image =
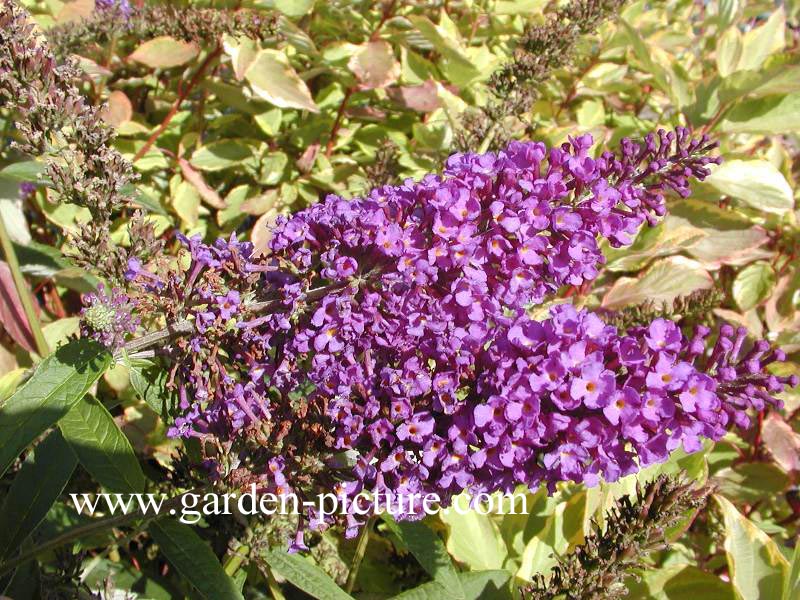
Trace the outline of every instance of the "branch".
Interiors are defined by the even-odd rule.
[[[222,46],[218,45],[205,59],[187,85],[181,89],[174,103],[160,125],[135,155],[132,161],[134,163],[143,157],[152,147],[158,138],[163,133],[177,113],[181,105],[186,99],[199,82],[212,62],[222,54]]]
[[[124,350],[129,354],[142,351],[161,342],[177,337],[190,334],[195,332],[195,326],[193,322],[187,319],[182,319],[169,324],[164,328],[144,335],[129,342],[124,346]],[[273,313],[284,305],[282,300],[271,300],[251,303],[243,306],[243,313]],[[315,301],[332,291],[347,287],[348,283],[338,283],[313,289],[304,296],[306,301]]]

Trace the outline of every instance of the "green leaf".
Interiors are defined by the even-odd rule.
[[[157,414],[161,416],[165,416],[166,402],[170,394],[166,384],[169,377],[168,370],[163,369],[149,363],[145,364],[141,364],[136,361],[130,361],[130,381],[132,386],[136,392],[153,410]]]
[[[683,218],[668,215],[663,222],[655,227],[642,227],[633,245],[623,249],[609,247],[603,250],[608,260],[607,268],[612,271],[638,271],[655,258],[677,253],[695,244],[708,235],[704,230],[694,226]]]
[[[40,434],[59,420],[80,400],[111,363],[111,354],[97,342],[83,339],[67,344],[43,360],[29,381],[0,407],[0,439],[4,440],[0,448],[0,475],[4,473],[21,452]]]
[[[730,160],[717,167],[705,181],[723,194],[739,199],[756,209],[769,213],[781,215],[793,209],[794,203],[792,190],[782,173],[766,160]]]
[[[616,280],[603,299],[603,307],[613,309],[638,304],[651,300],[658,304],[671,302],[678,296],[687,294],[700,289],[710,289],[713,285],[713,280],[703,267],[697,262],[682,256],[673,256],[655,262],[642,274],[637,278],[623,277]]]
[[[726,77],[735,71],[741,57],[743,45],[742,36],[739,30],[736,27],[727,29],[717,42],[716,53],[716,59],[717,69],[721,77]]]
[[[536,573],[545,573],[558,563],[557,557],[565,554],[583,539],[587,522],[587,492],[579,489],[568,496],[566,490],[554,498],[541,498],[544,502],[533,507],[525,528],[525,535],[529,540],[523,552],[516,577],[528,580]]]
[[[8,558],[41,522],[68,482],[77,464],[77,459],[57,429],[48,435],[27,457],[21,469],[15,477],[0,509],[0,562]]]
[[[429,41],[442,56],[442,70],[451,82],[457,85],[465,85],[485,75],[472,61],[459,41],[448,31],[442,26],[435,24],[425,16],[417,15],[409,15],[408,19],[425,39]]]
[[[440,583],[435,581],[431,581],[414,588],[407,590],[400,594],[393,597],[392,600],[439,600],[443,598],[448,598],[448,590]]]
[[[699,598],[706,600],[735,600],[732,586],[718,577],[693,566],[682,564],[669,566],[655,570],[646,570],[640,574],[642,578],[638,581],[631,578],[628,583],[631,598],[646,598],[650,600],[695,600]]]
[[[511,575],[507,570],[484,570],[458,574],[459,585],[464,591],[468,600],[511,600],[512,595],[508,585]],[[449,597],[450,590],[439,582],[434,581],[426,583],[395,596],[392,600],[439,600]]]
[[[790,480],[786,473],[776,465],[771,463],[745,463],[721,469],[714,474],[714,481],[718,486],[721,494],[740,502],[754,503],[763,498],[765,494],[776,496],[785,491],[790,484]]]
[[[273,108],[253,116],[256,123],[267,136],[271,137],[275,136],[279,132],[282,120],[282,111],[278,108]]]
[[[718,3],[718,26],[720,30],[726,29],[728,27],[735,21],[740,11],[740,4],[739,0],[720,0]]]
[[[0,178],[19,183],[28,182],[36,182],[40,181],[39,177],[45,173],[45,163],[34,160],[29,160],[13,163],[1,169],[0,170]]]
[[[247,144],[239,140],[230,139],[217,141],[200,147],[193,154],[190,161],[195,168],[205,171],[217,171],[233,167],[239,165],[246,160],[252,158],[253,154],[253,149]]]
[[[195,58],[199,52],[199,48],[196,43],[180,41],[168,36],[160,36],[142,43],[128,58],[146,65],[151,68],[171,68],[186,64]]]
[[[743,37],[743,49],[738,66],[738,70],[755,70],[760,68],[769,56],[781,50],[785,45],[785,35],[786,15],[782,7],[773,12],[764,24],[745,33]]]
[[[290,17],[298,18],[308,14],[313,8],[316,0],[275,0],[274,5],[277,10]]]
[[[723,515],[726,533],[724,545],[728,561],[730,578],[738,597],[744,600],[761,600],[781,597],[789,569],[789,564],[774,541],[749,520],[739,513],[733,504],[722,496],[714,495]]]
[[[388,513],[383,516],[385,522],[415,557],[428,574],[436,581],[442,584],[447,591],[447,598],[467,598],[460,584],[457,573],[442,541],[429,527],[419,521],[396,521]]]
[[[744,101],[738,104],[727,114],[720,124],[721,131],[732,133],[781,134],[788,132],[800,130],[800,93],[785,95],[774,95],[763,98]]]
[[[80,317],[66,317],[47,324],[42,329],[46,342],[47,340],[48,347],[53,348],[57,347],[68,341],[71,336],[77,335],[80,329]]]
[[[502,569],[498,570],[485,570],[459,574],[459,578],[462,586],[465,592],[466,598],[478,600],[500,600],[511,599],[511,594],[508,584],[512,574],[507,571]]]
[[[82,293],[94,291],[100,281],[96,277],[71,263],[58,249],[31,240],[27,245],[13,244],[21,267],[21,271],[25,274],[40,279],[55,279],[56,283]]]
[[[766,262],[758,262],[750,265],[739,272],[733,284],[732,291],[734,299],[742,311],[746,311],[755,307],[768,297],[769,297],[776,283],[776,274],[772,266]]]
[[[8,585],[3,592],[3,597],[12,598],[15,600],[40,600],[42,597],[40,570],[39,563],[35,560],[30,560],[16,569]]]
[[[274,49],[265,49],[260,51],[255,59],[245,73],[245,77],[250,84],[254,92],[260,97],[281,108],[294,108],[317,113],[319,109],[315,103],[308,87],[291,65],[285,53]]]
[[[800,544],[795,544],[793,556],[788,575],[785,581],[785,586],[782,598],[782,600],[800,600]]]
[[[200,195],[195,187],[187,181],[181,181],[178,185],[173,194],[171,200],[172,207],[180,219],[182,224],[185,228],[190,229],[198,224],[199,214],[201,200]]]
[[[90,395],[85,395],[59,422],[59,426],[65,438],[83,466],[102,486],[113,492],[137,493],[143,491],[145,483],[144,475],[130,442],[117,425],[108,411],[97,399]]]
[[[183,578],[197,590],[199,597],[210,600],[242,600],[243,596],[236,587],[234,582],[224,571],[222,566],[209,545],[190,527],[170,518],[162,518],[149,523],[148,531],[158,545],[162,553]]]
[[[21,382],[27,370],[23,368],[16,368],[0,376],[0,406],[9,397],[14,393]]]
[[[464,496],[458,498],[453,502],[460,502],[462,515],[452,506],[439,514],[449,529],[449,534],[447,540],[447,548],[450,554],[458,561],[467,565],[474,570],[490,570],[502,568],[507,555],[507,550],[497,525],[488,515],[480,514],[474,510],[464,510],[468,507]]]
[[[638,29],[628,23],[625,19],[621,19],[621,23],[630,41],[633,50],[636,57],[644,69],[653,76],[654,81],[659,88],[666,93],[671,93],[671,88],[663,68],[652,59],[653,54],[642,37]]]
[[[719,98],[721,102],[726,103],[739,100],[745,96],[752,98],[762,98],[768,96],[790,94],[800,91],[800,66],[796,65],[777,64],[771,67],[755,71],[739,71],[725,78],[719,90]],[[730,31],[738,31],[734,29]]]
[[[282,576],[298,588],[318,600],[353,600],[351,596],[345,592],[321,569],[305,558],[297,554],[288,554],[284,548],[276,548],[264,553],[264,557],[274,572]]]
[[[536,14],[541,12],[548,3],[547,0],[496,0],[492,6],[492,13],[499,15],[517,15],[521,14],[527,16]]]
[[[523,580],[529,580],[536,574],[545,573],[558,563],[553,546],[552,539],[555,533],[555,520],[552,515],[545,522],[544,528],[538,531],[530,540],[525,547],[520,562],[520,567],[516,573],[517,577]]]

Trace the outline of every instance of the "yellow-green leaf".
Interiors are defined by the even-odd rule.
[[[440,513],[442,519],[449,528],[449,533],[447,541],[447,549],[454,558],[475,570],[501,569],[508,553],[496,523],[488,515],[480,514],[474,510],[468,510],[468,501],[463,495],[455,499],[464,515],[459,513],[454,506]]]
[[[776,283],[776,273],[770,264],[765,262],[758,262],[750,265],[739,272],[733,284],[732,292],[737,305],[744,311],[750,310],[769,296]]]
[[[200,51],[196,43],[180,41],[168,36],[160,36],[140,44],[128,58],[152,68],[170,68],[183,65],[194,59]]]
[[[725,536],[724,547],[727,555],[730,578],[738,598],[742,600],[762,600],[782,597],[785,579],[788,575],[789,565],[776,543],[753,523],[741,514],[732,503],[722,496],[714,496],[722,512],[725,528]]]
[[[782,173],[766,160],[730,160],[717,167],[705,181],[724,194],[743,201],[752,207],[765,212],[781,215],[793,209],[794,203],[792,190]]]
[[[775,53],[784,48],[785,44],[786,13],[782,7],[774,11],[764,24],[745,33],[743,37],[743,48],[738,66],[738,70],[752,70],[759,69],[770,55]]]
[[[257,95],[278,107],[285,108],[294,108],[316,112],[320,112],[306,84],[298,75],[283,52],[272,49],[265,49],[260,51],[255,59],[245,73],[245,77]]]
[[[653,263],[649,269],[638,278],[623,277],[617,280],[603,299],[603,307],[614,309],[651,300],[658,304],[671,302],[678,296],[687,294],[700,289],[710,289],[713,285],[713,280],[703,267],[697,262],[682,256],[673,256]]]

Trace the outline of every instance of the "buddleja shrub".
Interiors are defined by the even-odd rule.
[[[618,312],[567,302],[604,278],[607,255],[619,256],[665,222],[669,197],[686,199],[721,160],[709,136],[683,127],[599,142],[576,126],[561,145],[512,140],[535,127],[531,114],[552,71],[568,66],[573,47],[619,9],[620,2],[576,1],[559,8],[544,23],[525,25],[513,55],[488,81],[488,95],[447,125],[461,150],[445,158],[431,147],[407,180],[399,175],[415,152],[387,140],[363,171],[371,189],[357,196],[331,195],[313,176],[303,183],[307,207],[225,231],[231,195],[259,204],[246,188],[259,169],[247,167],[248,184],[226,178],[227,200],[202,176],[198,152],[230,168],[253,157],[236,141],[201,142],[206,125],[176,137],[173,120],[207,72],[247,79],[247,61],[268,61],[284,95],[248,82],[274,105],[320,112],[310,91],[285,60],[260,47],[285,36],[311,55],[314,42],[284,17],[252,7],[232,11],[96,2],[95,10],[48,31],[55,53],[20,6],[4,0],[0,17],[0,96],[14,121],[14,151],[41,159],[9,173],[28,180],[22,194],[45,213],[41,198],[88,211],[92,219],[67,230],[63,245],[70,259],[106,281],[82,290],[79,333],[40,363],[30,379],[0,407],[1,468],[15,471],[4,505],[11,532],[0,538],[0,569],[11,597],[24,591],[25,569],[41,569],[42,586],[68,596],[88,593],[86,561],[59,554],[40,568],[34,559],[86,535],[143,520],[150,537],[182,576],[208,598],[237,598],[247,580],[280,598],[283,579],[319,598],[350,597],[370,535],[383,530],[434,579],[409,594],[462,598],[484,597],[581,598],[619,597],[635,585],[624,579],[677,528],[688,528],[710,489],[664,474],[609,502],[597,500],[606,526],[580,519],[585,542],[549,572],[531,569],[517,582],[503,568],[460,574],[446,556],[458,542],[454,525],[446,549],[434,531],[420,525],[422,506],[403,499],[436,494],[441,510],[468,496],[536,490],[559,497],[564,491],[603,488],[680,454],[693,454],[758,422],[756,449],[765,413],[782,408],[779,395],[798,380],[784,368],[785,352],[728,324],[679,327],[680,313],[712,309],[723,300],[708,293]],[[165,516],[113,515],[57,536],[41,530],[25,542],[65,488],[79,490],[87,478],[73,474],[77,463],[107,491],[132,493],[153,491],[174,497],[161,510],[177,507],[187,490],[273,493],[309,501],[296,517],[254,518],[244,527],[206,519],[229,546],[224,567],[195,531]],[[130,158],[138,164],[152,152],[173,156],[180,178],[148,168],[143,181],[118,147],[108,108],[90,103],[81,92],[82,68],[68,53],[93,45],[94,54],[147,38],[128,58],[156,69],[180,66],[208,47],[192,77],[177,86],[172,107]],[[178,450],[163,466],[142,466],[105,404],[87,392],[105,393],[96,383],[113,362],[127,369],[134,389],[159,415]],[[400,27],[400,8],[393,1],[378,7],[378,23],[348,64],[357,79],[346,87],[330,124],[325,157],[337,150],[350,97],[366,92],[380,106],[380,88],[395,79],[392,45],[379,37],[382,26]],[[217,210],[217,227],[184,233],[154,219],[147,194],[161,189],[172,194],[180,221],[197,223],[177,197],[187,194]],[[1,234],[25,328],[15,334],[42,358],[50,352],[7,231]],[[413,6],[405,19],[432,41],[447,78],[466,77],[459,48],[443,40],[454,21],[436,26]],[[238,117],[228,109],[208,108],[209,91],[239,107],[250,106],[224,83],[212,81],[199,102],[224,128]],[[764,542],[765,535],[720,496],[725,527]],[[790,599],[792,577],[782,555],[762,577],[772,589]],[[312,173],[322,146],[317,140],[294,160],[300,180]],[[422,88],[394,90],[413,111],[427,99]],[[317,512],[314,499],[333,493],[345,511]],[[152,560],[148,541],[108,541],[130,550]],[[272,165],[278,143],[286,170],[289,139],[258,150]],[[281,127],[281,113],[254,117],[264,132]],[[396,507],[377,527],[375,496]],[[345,588],[297,555],[310,552]],[[398,577],[408,587],[423,577],[413,565]],[[17,457],[54,426],[20,467]],[[513,522],[503,530],[513,540],[527,528]],[[159,44],[189,58],[159,57]],[[423,140],[422,119],[410,129]],[[225,49],[233,64],[216,64]],[[360,539],[352,550],[339,536]],[[197,145],[191,162],[180,155]],[[308,135],[296,120],[293,135]],[[443,88],[436,101],[454,96]]]

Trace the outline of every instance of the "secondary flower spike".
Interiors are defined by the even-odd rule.
[[[591,157],[592,137],[583,135],[557,148],[517,141],[500,153],[453,155],[442,174],[374,190],[366,197],[349,201],[333,196],[275,224],[268,254],[256,258],[251,245],[232,238],[206,245],[197,238],[182,240],[192,258],[185,270],[156,272],[134,260],[127,275],[143,291],[139,303],[174,320],[194,323],[194,333],[166,347],[179,406],[171,434],[215,440],[226,450],[214,459],[222,476],[305,497],[333,490],[350,498],[362,490],[381,490],[391,494],[437,492],[446,504],[461,490],[488,491],[567,480],[595,483],[600,476],[612,480],[665,457],[678,445],[696,450],[700,437],[719,438],[732,424],[746,425],[746,409],[763,406],[788,381],[766,375],[764,364],[782,357],[759,344],[743,357],[744,334],[723,330],[711,354],[706,358],[703,329],[687,341],[673,323],[658,319],[647,331],[623,336],[590,313],[557,306],[545,322],[532,321],[525,310],[566,286],[595,279],[604,260],[597,239],[627,245],[644,222],[654,223],[665,211],[665,191],[689,195],[688,179],[706,177],[712,145],[682,129],[650,135],[641,143],[623,140],[620,152]],[[348,516],[348,535],[357,532],[361,518]],[[318,515],[306,515],[315,526],[324,525]]]

